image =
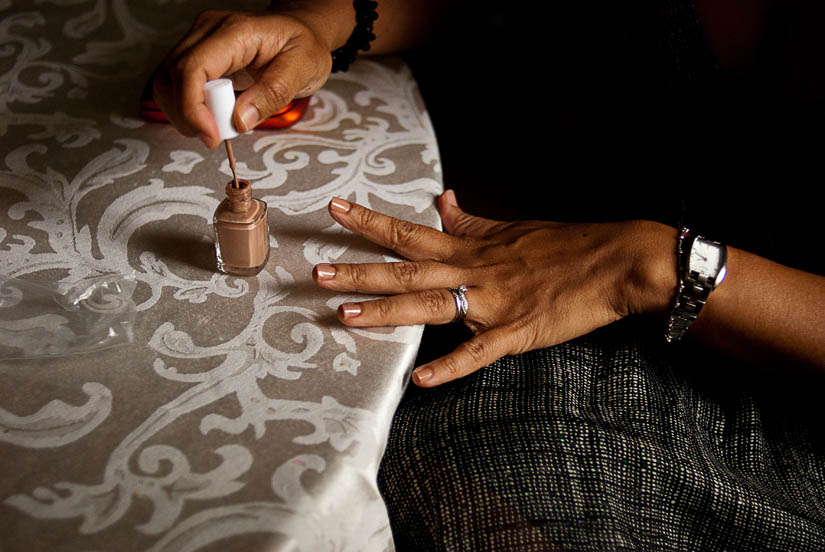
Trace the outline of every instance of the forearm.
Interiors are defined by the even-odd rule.
[[[773,362],[783,359],[825,371],[825,277],[790,268],[733,247],[728,247],[727,277],[710,295],[707,303],[684,338],[699,341],[743,359],[756,362]],[[642,310],[664,318],[672,306],[676,284],[675,229],[654,223],[649,223],[650,240],[640,243],[644,269],[644,291],[636,297],[644,297]]]
[[[825,278],[790,268],[749,253],[728,247],[728,274],[725,281],[712,293],[705,308],[690,331],[694,337],[714,346],[750,360],[784,358],[825,371]]]
[[[420,0],[413,2],[402,0],[380,0],[377,7],[378,19],[374,22],[373,31],[376,37],[371,46],[368,54],[383,54],[400,52],[415,47],[427,39],[447,17],[450,2],[431,0]],[[320,38],[333,50],[344,45],[355,27],[355,13],[352,0],[287,0],[274,3],[273,10],[297,17],[313,28]]]

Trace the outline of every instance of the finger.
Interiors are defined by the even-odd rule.
[[[339,320],[346,325],[356,327],[391,326],[426,324],[446,324],[453,321],[457,311],[456,302],[451,292],[445,288],[437,288],[391,296],[359,303],[343,303],[338,310]],[[468,305],[472,305],[473,297],[477,292],[471,287],[466,293]],[[473,309],[473,313],[483,317],[486,313]]]
[[[217,145],[217,128],[207,110],[197,109],[193,112],[183,113],[181,79],[187,63],[186,56],[189,50],[215,31],[230,12],[207,11],[200,14],[190,30],[172,50],[156,70],[153,81],[153,98],[174,126],[185,136],[202,135],[201,139],[210,147]]]
[[[453,256],[461,244],[459,240],[432,228],[381,214],[351,202],[335,197],[329,204],[329,212],[334,219],[348,229],[363,236],[372,242],[388,248],[411,260],[430,260],[443,261]]]
[[[184,136],[201,136],[205,144],[211,147],[211,142],[216,142],[216,138],[211,140],[209,138],[217,137],[218,131],[214,120],[205,108],[203,113],[194,113],[189,112],[185,115],[182,110],[182,106],[179,99],[181,95],[179,84],[167,74],[160,70],[156,73],[153,83],[153,98],[158,105],[165,114],[172,125]]]
[[[244,68],[257,58],[269,60],[277,54],[270,35],[282,36],[276,32],[270,32],[266,21],[239,13],[222,14],[210,28],[205,24],[204,29],[200,29],[201,39],[191,44],[172,64],[168,72],[168,84],[161,81],[156,89],[160,96],[169,96],[163,99],[156,98],[175,126],[185,135],[199,135],[208,147],[216,147],[220,141],[214,119],[205,105],[203,87],[207,81],[233,74]]]
[[[234,14],[226,17],[221,24],[200,42],[195,45],[177,62],[172,80],[173,97],[177,104],[184,125],[190,126],[210,148],[219,145],[220,139],[215,122],[205,103],[204,86],[208,81],[236,73],[242,69],[259,54],[258,43],[255,39],[255,30],[238,15]]]
[[[301,45],[294,45],[279,50],[278,54],[259,75],[258,79],[239,96],[236,102],[234,121],[239,131],[245,132],[255,127],[263,120],[284,108],[297,97],[306,96],[320,88],[325,82],[331,70],[331,57],[326,52],[313,54],[305,49],[312,47],[305,42]]]
[[[252,86],[255,82],[255,77],[246,69],[241,69],[230,76],[233,83],[233,87],[235,91],[241,90],[245,90]]]
[[[462,377],[490,364],[501,357],[518,352],[516,332],[507,326],[502,326],[483,333],[462,344],[451,353],[415,369],[412,375],[413,382],[422,387],[433,387]]]
[[[447,190],[438,197],[437,205],[445,231],[451,235],[476,238],[485,238],[497,232],[504,224],[498,221],[470,215],[461,210],[457,202],[455,194],[452,190]]]
[[[227,11],[207,10],[198,15],[190,29],[178,43],[173,48],[170,52],[167,57],[171,59],[176,59],[193,46],[202,40],[205,36],[213,31],[231,12]]]
[[[379,294],[392,294],[438,288],[456,287],[458,282],[468,284],[466,271],[434,261],[403,261],[401,262],[350,264],[320,264],[313,268],[313,279],[322,287],[339,291]]]

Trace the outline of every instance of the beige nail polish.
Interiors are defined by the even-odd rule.
[[[433,372],[430,368],[420,367],[412,372],[412,378],[416,384],[420,385],[426,382],[432,378]]]
[[[324,280],[333,278],[336,274],[336,270],[333,266],[324,264],[320,264],[315,267],[315,271],[318,278]]]
[[[357,304],[341,304],[339,308],[344,318],[352,318],[357,316],[361,314],[362,310],[361,306]]]
[[[351,205],[348,201],[338,198],[333,198],[330,202],[333,208],[339,211],[347,213],[351,209]]]
[[[226,197],[219,205],[215,212],[213,221],[216,239],[216,250],[217,266],[220,271],[229,274],[241,276],[252,276],[260,272],[266,264],[269,256],[269,233],[267,219],[267,206],[265,202],[252,196],[250,182],[238,178],[236,188],[234,179],[226,184]]]

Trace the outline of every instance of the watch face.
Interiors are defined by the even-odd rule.
[[[697,237],[690,252],[689,265],[691,272],[696,272],[705,277],[716,277],[724,265],[723,250],[718,244]]]

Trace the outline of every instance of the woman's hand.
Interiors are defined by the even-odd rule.
[[[186,136],[197,136],[210,148],[216,147],[220,141],[216,125],[205,104],[203,86],[209,80],[233,75],[237,88],[246,90],[237,98],[234,122],[239,131],[246,132],[296,98],[310,95],[325,83],[330,73],[333,35],[328,26],[310,23],[318,20],[307,14],[297,13],[293,15],[220,11],[207,11],[200,15],[188,33],[168,55],[155,72],[154,98],[176,128]]]
[[[447,288],[467,285],[468,314],[464,322],[476,335],[446,356],[417,368],[412,375],[416,384],[429,387],[462,377],[504,356],[565,342],[633,313],[666,311],[676,288],[675,229],[654,222],[638,221],[597,224],[564,224],[538,221],[505,223],[467,215],[457,205],[454,193],[448,190],[438,198],[438,207],[446,233],[383,215],[341,199],[332,199],[329,210],[333,218],[346,228],[411,260],[395,263],[317,265],[312,274],[318,285],[331,290],[389,295],[378,300],[342,304],[338,311],[339,320],[350,327],[450,323],[456,314],[455,300]]]

